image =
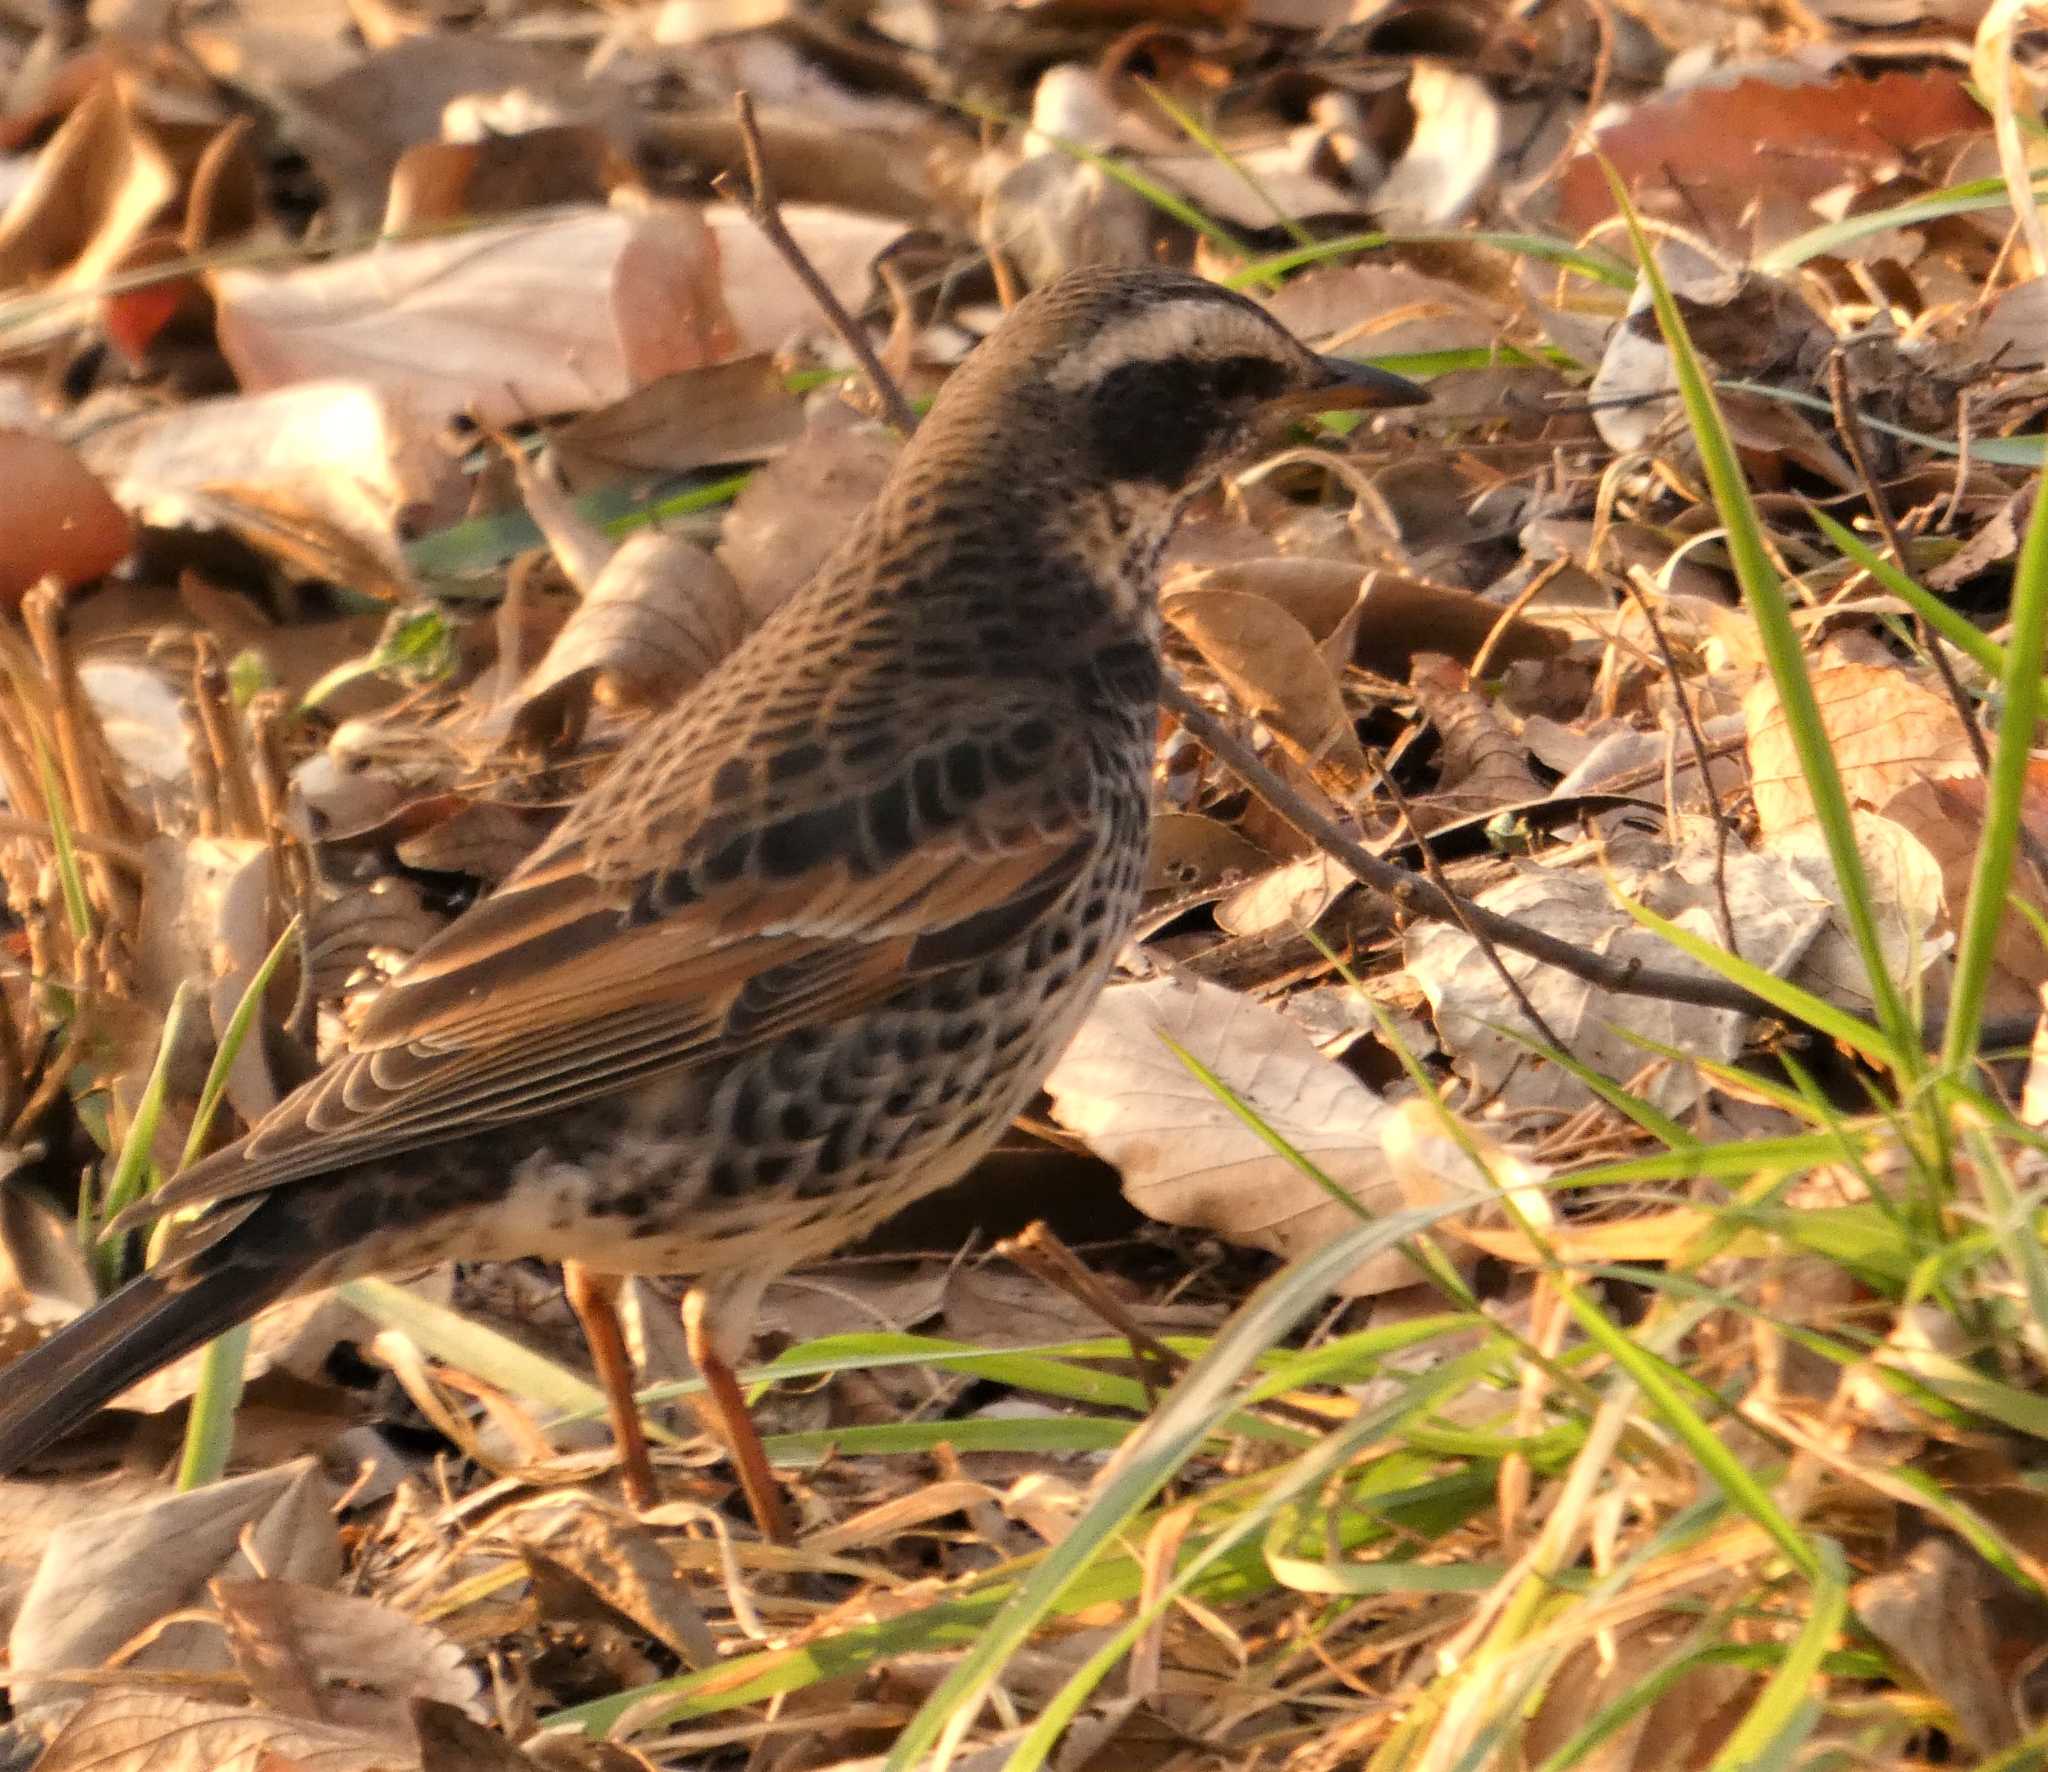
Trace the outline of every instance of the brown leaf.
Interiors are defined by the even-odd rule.
[[[682,473],[713,464],[760,460],[776,455],[802,434],[804,414],[769,357],[753,355],[666,376],[550,432],[549,452],[568,486],[578,491],[634,473]]]
[[[1813,690],[1836,766],[1851,802],[1875,810],[1916,782],[1946,779],[1976,773],[1974,754],[1953,703],[1944,695],[1921,686],[1897,667],[1841,664],[1813,672]],[[1767,840],[1813,821],[1813,801],[1800,771],[1789,727],[1773,683],[1764,678],[1745,695],[1752,791],[1760,829]]]
[[[428,141],[407,148],[392,171],[382,231],[397,234],[466,217],[520,214],[544,208],[604,202],[617,187],[638,188],[638,175],[603,130],[584,124],[561,124],[461,141]]]
[[[504,1738],[455,1707],[429,1699],[417,1699],[411,1707],[412,1723],[420,1751],[419,1772],[541,1772],[541,1765]]]
[[[151,130],[139,119],[122,81],[111,75],[89,89],[36,158],[34,170],[0,217],[0,282],[11,288],[34,287],[58,280],[82,286],[102,282],[130,246],[136,242],[176,197],[180,173]]]
[[[233,1657],[258,1706],[284,1716],[337,1727],[398,1744],[411,1740],[411,1702],[422,1697],[476,1711],[480,1686],[476,1671],[465,1664],[462,1649],[442,1634],[377,1601],[284,1579],[217,1579],[210,1585]]]
[[[1365,770],[1365,758],[1332,672],[1303,624],[1270,600],[1244,592],[1207,590],[1179,593],[1162,598],[1163,615],[1193,643],[1246,710],[1267,724],[1305,765],[1333,766],[1353,778]]]
[[[717,248],[697,212],[678,204],[658,203],[635,209],[607,207],[400,243],[286,271],[225,268],[213,272],[221,346],[243,387],[254,393],[328,376],[352,376],[430,423],[463,412],[495,425],[616,400],[638,385],[735,354],[738,339],[725,305]]]
[[[36,1765],[36,1772],[416,1772],[417,1756],[346,1730],[149,1689],[114,1689],[95,1693],[64,1726]]]
[[[327,1585],[340,1571],[340,1551],[325,1481],[309,1458],[185,1493],[163,1495],[72,1523],[50,1538],[8,1640],[16,1705],[25,1710],[75,1692],[54,1676],[60,1671],[93,1669],[167,1614],[198,1604],[216,1577],[254,1573],[252,1559],[277,1576]],[[209,1626],[181,1623],[159,1631],[125,1666],[208,1670],[222,1664],[219,1634]]]
[[[680,696],[704,678],[743,638],[749,619],[732,576],[717,557],[679,536],[641,529],[622,543],[549,649],[516,692],[508,712],[516,741],[535,748],[575,742],[595,695],[615,704],[644,707]]]
[[[19,430],[0,430],[0,523],[8,542],[0,563],[0,605],[17,606],[24,593],[46,575],[70,588],[106,574],[128,554],[133,538],[128,519],[109,492],[72,449],[55,439]]]

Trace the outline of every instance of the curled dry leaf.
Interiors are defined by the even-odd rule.
[[[1229,825],[1195,813],[1167,812],[1155,815],[1150,828],[1151,842],[1146,888],[1148,892],[1196,893],[1220,886],[1234,877],[1248,878],[1272,866],[1272,856]]]
[[[738,354],[738,334],[726,309],[716,244],[698,213],[679,204],[618,205],[401,243],[281,272],[228,268],[213,272],[221,346],[244,389],[258,392],[328,376],[352,376],[376,389],[424,425],[466,412],[494,425],[603,404],[660,377]]]
[[[1823,725],[1844,789],[1853,804],[1879,809],[1914,783],[1975,775],[1976,765],[1968,737],[1952,702],[1944,695],[1920,685],[1899,668],[1851,663],[1815,671],[1812,682]],[[1760,830],[1766,839],[1775,839],[1814,820],[1813,801],[1802,776],[1787,719],[1770,680],[1759,680],[1744,698],[1743,710],[1748,726],[1751,787]]]
[[[1568,650],[1571,637],[1561,629],[1520,614],[1509,616],[1500,603],[1479,594],[1386,571],[1369,573],[1360,595],[1351,658],[1362,667],[1396,679],[1407,677],[1419,653],[1436,653],[1468,665],[1487,647],[1490,672],[1515,662],[1553,658]]]
[[[1884,818],[1910,832],[1938,866],[1949,928],[1959,927],[1966,906],[1985,823],[1986,785],[1979,775],[1914,782],[1884,805]],[[2048,953],[2034,919],[2018,911],[2000,920],[1986,1010],[1994,1016],[2027,1013],[2048,978]],[[2037,841],[2048,845],[2048,766],[2037,760],[2029,764],[2027,787],[2021,802],[2021,822]],[[2016,858],[2009,895],[2038,913],[2048,910],[2048,884],[2023,850]]]
[[[1333,673],[1303,624],[1268,598],[1236,590],[1179,591],[1161,598],[1164,616],[1197,647],[1243,707],[1269,726],[1301,761],[1311,766],[1332,765],[1354,778],[1367,764]]]
[[[117,1688],[96,1693],[64,1726],[35,1767],[42,1772],[307,1772],[418,1772],[418,1755],[345,1729],[182,1696],[151,1688]]]
[[[374,591],[382,579],[397,587],[408,580],[398,540],[399,517],[407,505],[431,499],[450,469],[446,457],[432,447],[422,428],[373,389],[356,381],[328,381],[160,409],[98,431],[81,446],[86,462],[107,479],[116,501],[151,527],[213,527],[235,521],[234,494],[245,493],[276,521],[297,513],[308,525],[326,527],[383,565],[378,579],[335,575],[355,588]]]
[[[1699,1097],[1700,1079],[1688,1066],[1658,1061],[1641,1040],[1727,1063],[1739,1055],[1748,1019],[1736,1012],[1613,993],[1518,954],[1500,955],[1555,1036],[1583,1065],[1624,1084],[1652,1066],[1639,1091],[1665,1113],[1681,1113]],[[1572,1111],[1588,1104],[1589,1094],[1572,1073],[1538,1058],[1528,1043],[1541,1038],[1473,938],[1454,925],[1417,925],[1407,937],[1406,962],[1430,1001],[1445,1049],[1478,1093],[1520,1105]],[[1477,897],[1483,907],[1594,953],[1663,966],[1692,965],[1628,916],[1602,876],[1561,867],[1537,867]],[[1728,893],[1742,957],[1776,976],[1788,975],[1828,922],[1828,908],[1785,864],[1729,846],[1726,869]],[[1709,834],[1669,866],[1621,877],[1617,885],[1683,927],[1719,943],[1713,837]]]
[[[26,181],[17,188],[0,219],[0,284],[10,289],[97,285],[106,278],[176,198],[181,178],[179,168],[137,111],[130,83],[110,73],[83,95],[38,154]],[[52,308],[41,330],[68,329],[75,321],[60,309]]]
[[[1304,1033],[1273,1010],[1217,985],[1174,977],[1107,989],[1046,1083],[1054,1118],[1122,1173],[1125,1198],[1149,1216],[1289,1257],[1320,1246],[1356,1221],[1356,1215],[1267,1142],[1188,1068],[1174,1047],[1196,1058],[1266,1126],[1372,1214],[1432,1203],[1448,1196],[1439,1188],[1418,1195],[1393,1174],[1379,1144],[1390,1109],[1345,1067],[1320,1055]],[[1364,1262],[1341,1288],[1349,1295],[1368,1295],[1405,1286],[1416,1276],[1405,1256],[1391,1252]]]
[[[338,1726],[403,1747],[412,1741],[411,1701],[430,1698],[480,1716],[478,1673],[464,1662],[464,1650],[445,1635],[375,1600],[286,1579],[217,1579],[211,1586],[234,1662],[260,1708],[304,1721]]]
[[[22,1713],[78,1694],[58,1673],[94,1669],[167,1614],[200,1604],[214,1578],[253,1576],[258,1565],[273,1576],[326,1586],[340,1574],[340,1548],[327,1485],[309,1458],[184,1493],[163,1495],[74,1522],[51,1536],[8,1639],[14,1703]],[[180,1622],[157,1633],[123,1664],[131,1668],[214,1669],[225,1663],[219,1635],[211,1626]]]
[[[642,707],[679,696],[699,682],[739,641],[748,626],[747,612],[732,576],[716,556],[682,537],[642,529],[622,543],[560,633],[513,698],[509,715],[514,736],[529,747],[574,742],[596,696],[614,704]]]

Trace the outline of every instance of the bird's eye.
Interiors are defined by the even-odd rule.
[[[1271,397],[1283,391],[1287,379],[1285,370],[1270,358],[1253,355],[1224,358],[1213,365],[1208,378],[1215,393],[1220,399],[1231,402]]]

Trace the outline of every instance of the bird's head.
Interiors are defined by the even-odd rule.
[[[1017,427],[1029,445],[1055,454],[1073,481],[1116,489],[1138,507],[1179,500],[1193,485],[1293,422],[1318,411],[1411,405],[1428,399],[1422,388],[1381,370],[1314,352],[1253,301],[1199,277],[1159,268],[1094,268],[1070,272],[1023,300],[951,381],[931,420],[940,429],[956,410]]]

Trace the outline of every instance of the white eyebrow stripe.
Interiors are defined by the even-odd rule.
[[[1276,328],[1256,312],[1207,297],[1196,296],[1158,304],[1110,324],[1087,343],[1063,356],[1048,378],[1055,388],[1068,393],[1093,384],[1112,370],[1129,362],[1160,361],[1182,356],[1214,358],[1235,354],[1274,355]]]

